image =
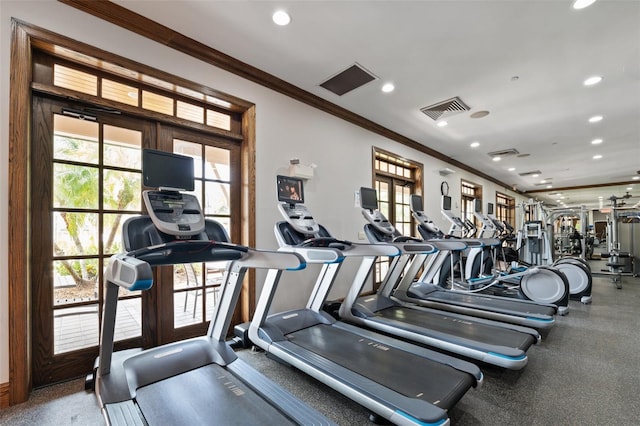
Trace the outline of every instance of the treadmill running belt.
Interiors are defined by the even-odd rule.
[[[379,317],[400,322],[407,325],[407,327],[418,326],[424,329],[448,334],[457,338],[463,338],[487,344],[519,349],[525,351],[535,342],[534,337],[528,334],[496,326],[491,326],[474,322],[463,321],[448,315],[445,311],[437,313],[417,309],[401,307],[392,307],[378,311],[371,319],[374,320]]]
[[[449,409],[459,400],[474,383],[472,376],[448,366],[396,348],[326,325],[318,325],[286,335],[289,341],[297,345],[374,381],[407,397],[421,399],[444,409]]]
[[[196,425],[213,424],[246,425],[290,425],[295,424],[287,417],[260,397],[237,378],[220,366],[212,364],[137,389],[136,400],[148,424],[153,425]]]
[[[457,303],[469,307],[474,307],[484,309],[493,310],[500,312],[504,310],[517,312],[523,315],[528,314],[553,316],[555,313],[555,309],[547,306],[516,302],[512,304],[512,301],[499,299],[488,297],[484,297],[480,295],[468,295],[460,293],[442,292],[433,292],[424,299],[449,303]]]

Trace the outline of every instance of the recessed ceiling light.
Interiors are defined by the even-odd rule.
[[[596,116],[590,117],[588,121],[591,123],[595,123],[600,121],[604,118],[602,117],[604,116],[598,115]]]
[[[470,117],[475,119],[482,118],[483,118],[489,115],[490,113],[491,112],[484,110],[480,110],[482,111],[477,111],[471,114]]]
[[[599,196],[598,199],[603,199],[604,197],[603,196]]]
[[[539,174],[533,174],[532,177],[537,178],[535,177],[539,177]]]
[[[470,145],[470,147],[475,148],[479,147],[480,145],[480,143],[476,141],[474,143],[473,141]]]
[[[595,155],[594,154],[593,159],[600,159],[604,156],[597,154],[599,155]]]
[[[547,183],[547,181],[543,179],[543,180],[540,181],[541,184],[543,184]]]
[[[593,140],[592,139],[591,144],[598,145],[596,144],[601,144],[603,141],[603,139],[599,138]]]
[[[387,83],[383,85],[381,89],[384,93],[389,93],[393,91],[394,91],[395,87],[392,83]]]
[[[558,198],[562,199],[561,200],[566,198],[563,196],[562,196]]]
[[[447,126],[448,123],[445,121],[439,121],[437,124],[438,127],[443,127]]]
[[[553,185],[547,185],[546,188],[549,189],[553,188]]]
[[[633,190],[633,187],[627,187],[626,190],[629,191]]]
[[[634,176],[633,175],[632,180],[640,180],[640,176]]]
[[[516,170],[515,167],[511,167],[507,170],[510,171],[515,171]]]
[[[289,24],[291,20],[290,16],[287,12],[280,10],[278,11],[277,11],[272,15],[272,19],[274,23],[280,26],[285,26]]]
[[[491,159],[495,162],[502,160],[501,159],[501,157],[497,156],[496,156]]]
[[[573,3],[572,8],[578,10],[583,9],[593,4],[597,0],[575,0]]]
[[[583,84],[586,86],[590,86],[595,85],[601,82],[603,78],[600,76],[592,76],[584,80]]]
[[[558,200],[555,201],[559,203],[562,201],[558,199]]]

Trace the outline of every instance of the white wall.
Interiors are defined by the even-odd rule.
[[[179,76],[247,100],[256,104],[257,132],[257,226],[256,245],[261,248],[276,248],[273,225],[280,218],[276,209],[275,192],[275,175],[284,171],[291,157],[297,157],[305,164],[314,163],[318,166],[313,180],[309,181],[305,189],[306,203],[313,215],[337,237],[356,241],[364,223],[359,210],[354,207],[353,193],[358,187],[371,185],[371,147],[375,146],[425,164],[425,212],[440,226],[447,228],[439,213],[440,182],[444,179],[436,172],[447,165],[421,153],[369,132],[279,94],[95,18],[55,1],[16,1],[0,0],[0,138],[0,199],[8,200],[8,142],[10,23],[12,17]],[[8,381],[8,278],[7,273],[8,205],[0,202],[0,384]],[[279,292],[275,307],[281,309],[292,307],[304,302],[307,294],[295,291],[295,285],[309,289],[316,267],[307,271],[287,274],[283,282],[284,291]],[[459,201],[459,181],[463,178],[483,185],[485,201],[493,201],[494,190],[506,190],[460,170],[447,178],[451,187],[450,196]],[[341,289],[335,289],[332,295],[339,296]]]

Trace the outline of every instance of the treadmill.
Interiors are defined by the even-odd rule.
[[[526,353],[529,348],[540,341],[540,334],[535,329],[420,306],[395,299],[379,292],[372,295],[360,296],[376,260],[374,256],[367,256],[363,258],[355,279],[339,310],[340,318],[351,323],[377,330],[411,341],[508,369],[518,370],[526,366],[528,359]],[[362,210],[365,215],[375,215],[381,222],[383,217],[377,209],[376,191],[369,188],[361,188],[360,195]],[[400,249],[403,256],[416,253],[416,246],[424,246],[423,254],[437,253],[435,245],[429,243],[397,242],[392,244]],[[366,207],[376,206],[375,211]]]
[[[269,313],[283,270],[269,269],[248,334],[252,342],[266,351],[268,355],[297,368],[370,410],[372,420],[385,419],[399,425],[449,425],[447,412],[472,387],[479,386],[483,377],[477,366],[459,359],[336,320],[321,309],[344,259],[350,256],[396,256],[399,250],[392,246],[357,244],[332,238],[326,230],[317,224],[303,203],[303,180],[285,176],[277,176],[279,209],[288,221],[276,224],[276,239],[295,239],[295,244],[281,246],[279,251],[301,254],[307,262],[323,265],[306,307],[278,313]]]
[[[93,375],[87,384],[95,390],[106,421],[110,425],[283,424],[300,424],[329,425],[334,424],[239,359],[225,340],[247,268],[300,269],[305,267],[305,261],[296,254],[261,251],[229,243],[228,233],[219,222],[204,218],[196,197],[179,190],[193,190],[193,158],[149,150],[143,150],[143,178],[146,186],[163,187],[158,191],[144,191],[143,196],[149,215],[130,218],[123,224],[124,253],[112,256],[105,272],[105,297],[99,358]],[[146,350],[135,349],[113,352],[115,320],[120,287],[134,292],[148,290],[153,284],[152,266],[215,261],[228,261],[219,305],[212,319],[206,336],[176,342]]]
[[[412,194],[411,208],[422,229],[423,236],[432,237],[426,240],[412,239],[420,242],[425,241],[434,245],[440,251],[434,255],[427,255],[411,253],[397,258],[391,266],[379,291],[384,297],[393,297],[400,301],[427,307],[534,328],[540,330],[550,329],[555,322],[556,305],[544,304],[531,301],[477,293],[448,290],[430,282],[413,281],[419,269],[424,267],[427,271],[436,262],[446,262],[443,266],[444,273],[450,274],[451,265],[446,263],[461,256],[456,253],[465,250],[471,241],[455,239],[444,239],[443,233],[422,213],[422,197]],[[369,223],[365,225],[365,234],[371,242],[391,242],[403,238],[378,209],[375,190],[368,188],[361,188],[361,199],[367,203],[363,208],[363,215]]]

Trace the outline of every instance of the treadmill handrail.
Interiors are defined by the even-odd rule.
[[[378,243],[375,244],[383,244],[392,245],[396,247],[400,250],[400,255],[411,254],[431,254],[437,252],[438,248],[431,242],[416,242],[411,241],[407,242]]]
[[[385,256],[394,257],[400,255],[400,249],[396,245],[392,244],[353,243],[348,250],[342,251],[343,255],[346,257],[378,256]]]
[[[246,256],[233,262],[229,269],[235,271],[240,268],[261,269],[301,270],[305,268],[307,263],[303,255],[293,252],[285,252],[269,250],[255,249],[249,248]]]
[[[390,243],[373,244],[371,243],[356,243],[339,240],[335,240],[337,244],[343,242],[350,243],[339,248],[328,246],[315,247],[311,246],[303,246],[297,245],[293,246],[289,245],[282,245],[281,248],[298,249],[300,253],[307,249],[326,250],[337,250],[344,257],[380,256],[385,256],[394,257],[401,254],[400,248],[396,244]],[[320,237],[324,240],[328,239],[325,237]]]
[[[217,261],[234,260],[243,257],[249,249],[244,246],[211,240],[178,240],[145,247],[128,252],[127,256],[147,261],[151,266],[162,265],[169,265],[179,263],[186,263],[204,261],[212,262]],[[176,260],[176,256],[185,256],[180,260]]]
[[[309,247],[287,246],[283,246],[278,249],[279,252],[295,253],[301,256],[307,263],[314,264],[318,264],[341,263],[344,259],[342,252],[337,249],[327,247],[325,248]]]

